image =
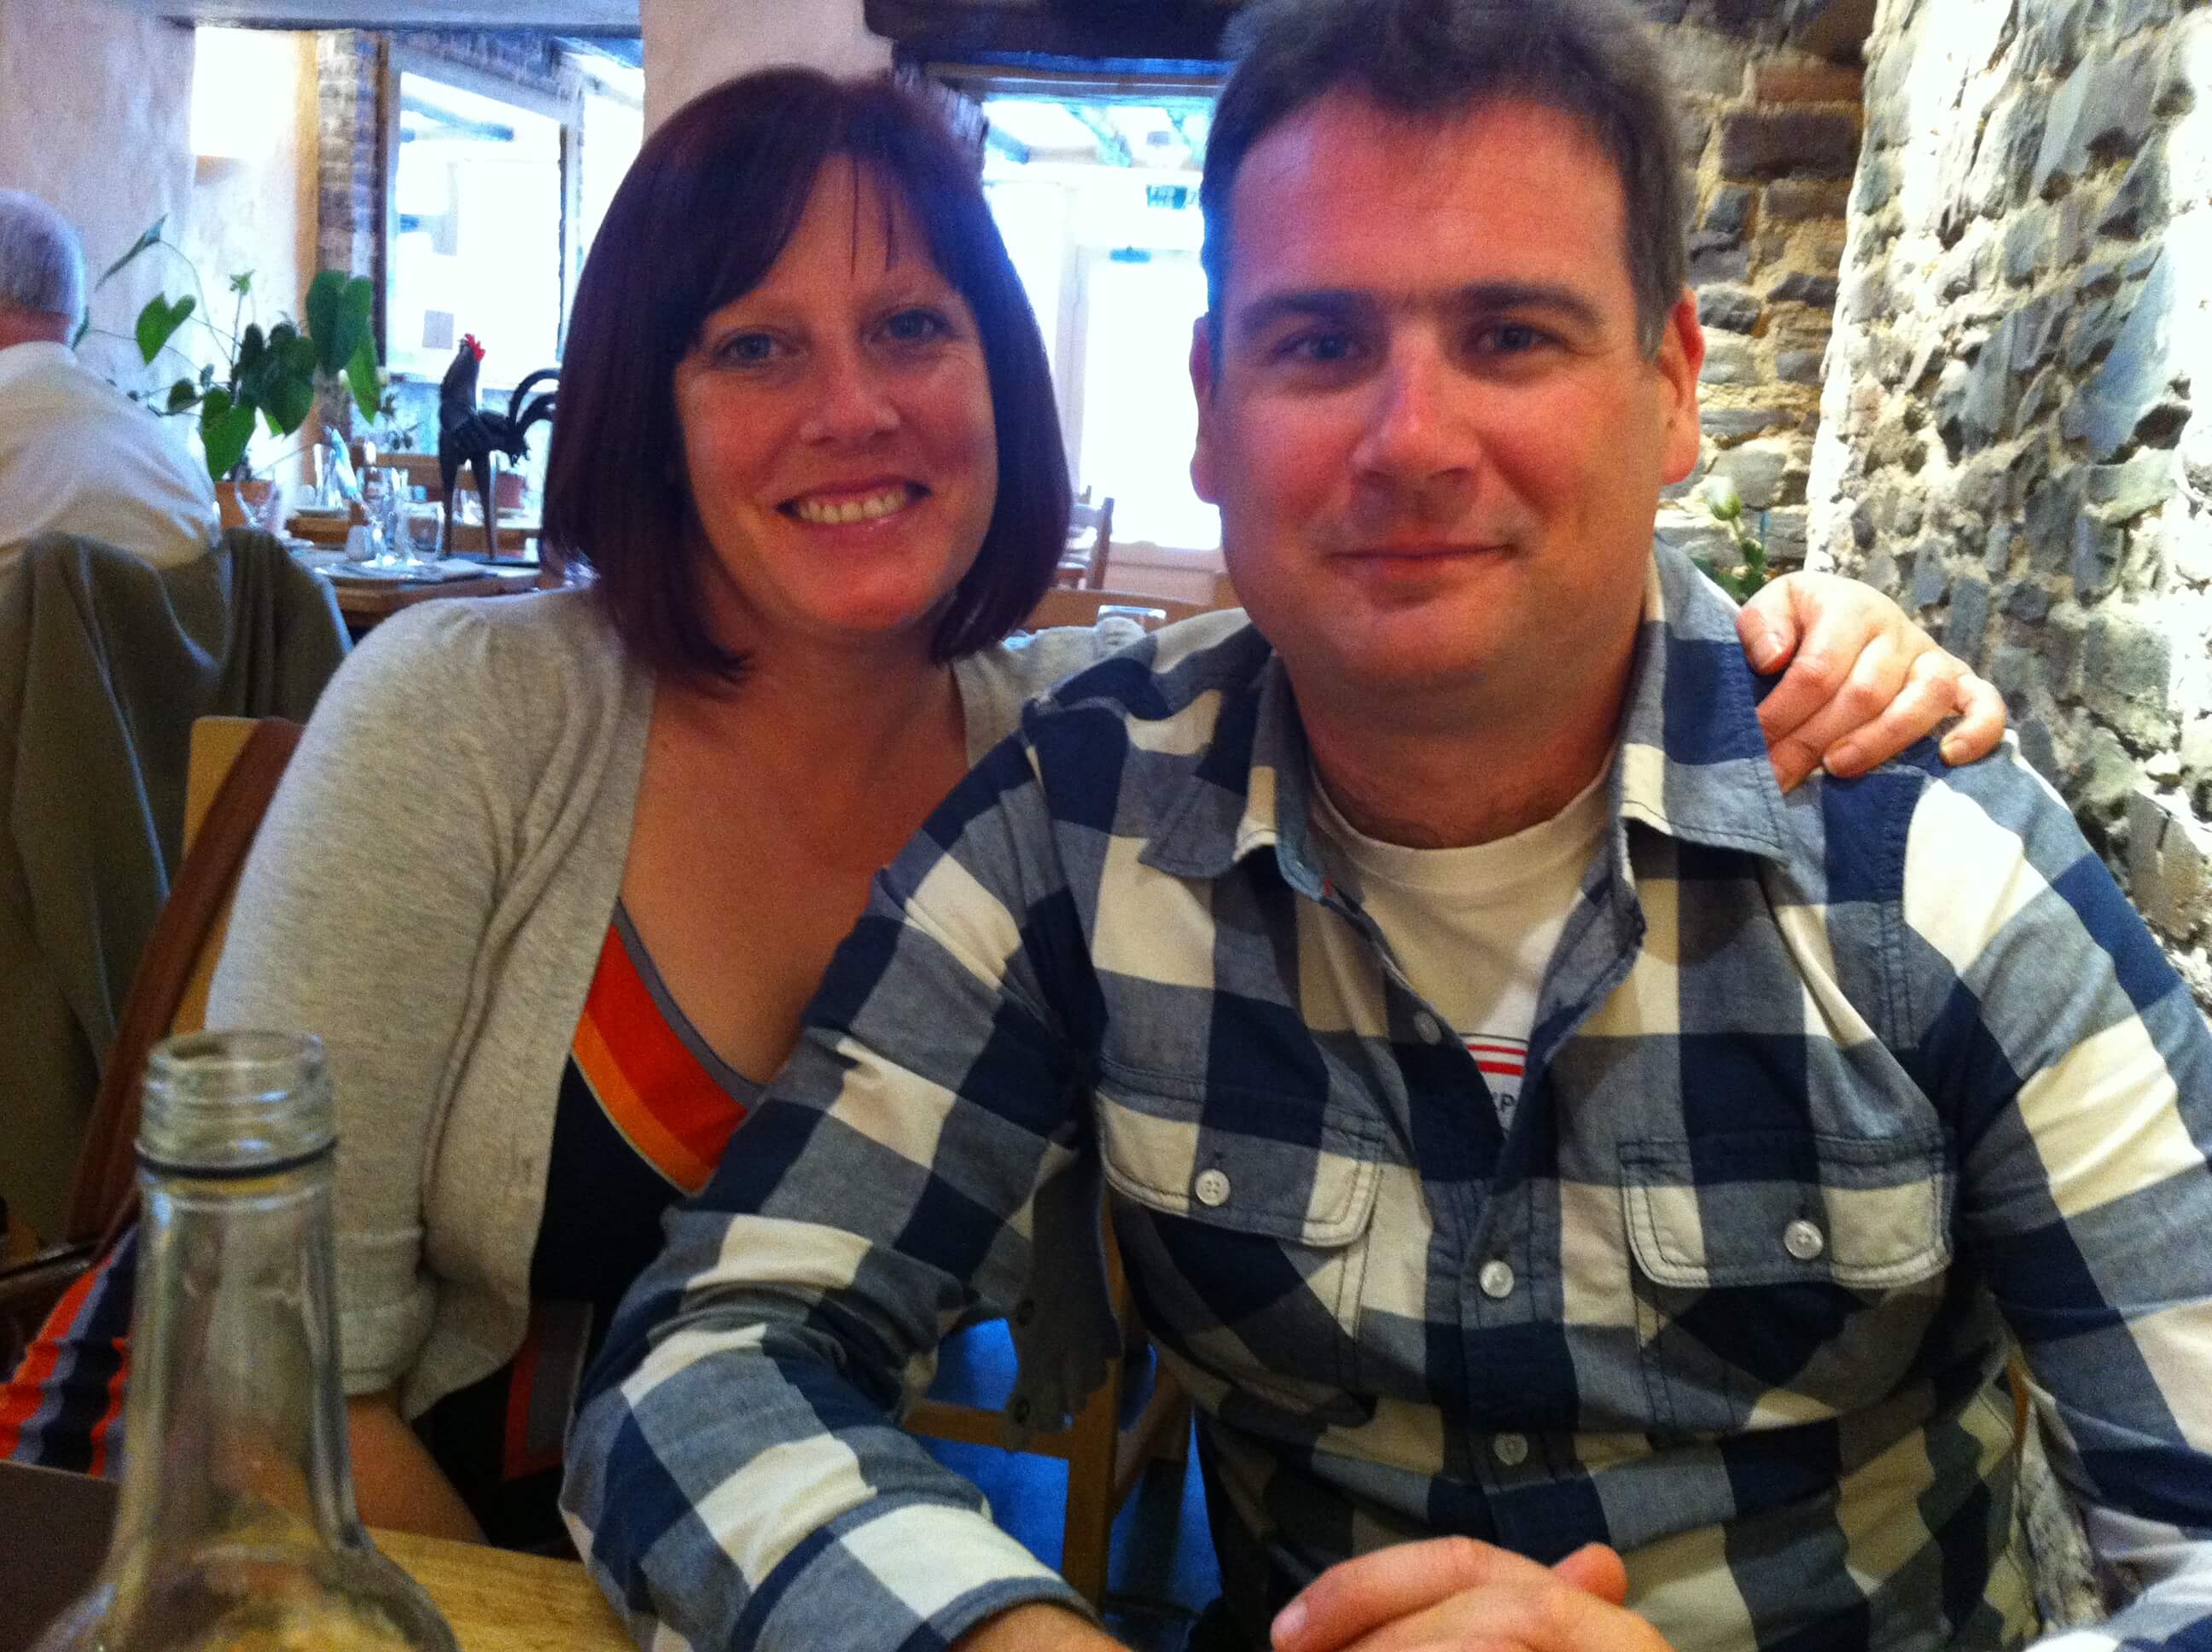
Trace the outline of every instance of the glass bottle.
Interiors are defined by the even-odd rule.
[[[354,1504],[336,1334],[331,1192],[334,1116],[319,1040],[303,1036],[228,1031],[169,1040],[154,1050],[147,1072],[138,1141],[141,1236],[119,1504],[109,1556],[93,1587],[41,1637],[35,1652],[270,1652],[290,1648],[455,1650],[451,1631],[421,1587],[373,1547]]]

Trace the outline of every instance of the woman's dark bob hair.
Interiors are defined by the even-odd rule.
[[[931,655],[940,663],[994,644],[1020,623],[1048,586],[1067,534],[1071,489],[1046,357],[1034,317],[985,203],[975,160],[925,96],[885,78],[843,81],[806,69],[776,69],[748,75],[705,93],[677,112],[649,137],[613,197],[578,286],[562,371],[546,477],[544,533],[562,552],[590,563],[617,635],[651,669],[695,680],[738,677],[744,661],[714,638],[704,623],[672,382],[706,316],[756,286],[793,235],[822,165],[846,155],[911,209],[935,267],[966,300],[980,326],[996,429],[998,497],[980,552],[935,625]]]

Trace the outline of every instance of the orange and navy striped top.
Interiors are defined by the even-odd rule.
[[[436,1402],[414,1425],[495,1542],[537,1548],[566,1545],[556,1508],[561,1445],[584,1365],[623,1291],[659,1247],[659,1217],[671,1202],[703,1186],[761,1089],[715,1056],[668,993],[627,914],[618,904],[606,932],[560,1084],[543,1215],[532,1258],[530,1330],[513,1360],[489,1376]],[[134,1234],[63,1299],[0,1396],[0,1456],[96,1473],[112,1473],[124,1439],[121,1417],[136,1251]]]

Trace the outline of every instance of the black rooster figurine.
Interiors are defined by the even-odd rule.
[[[557,368],[541,369],[530,374],[514,389],[506,414],[477,409],[477,376],[484,349],[471,333],[464,337],[455,358],[441,380],[438,453],[444,501],[443,553],[451,553],[455,481],[464,462],[473,469],[479,499],[484,502],[488,546],[496,550],[496,508],[494,493],[495,451],[518,461],[525,456],[526,432],[533,423],[551,418],[556,393],[546,391],[524,404],[532,386],[558,378]]]

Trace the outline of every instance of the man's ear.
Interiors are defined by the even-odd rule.
[[[1686,288],[1667,319],[1655,364],[1662,379],[1667,402],[1663,478],[1668,485],[1684,481],[1695,468],[1702,451],[1698,387],[1705,349],[1694,293]]]
[[[1217,367],[1213,354],[1212,319],[1210,312],[1200,314],[1194,323],[1189,356],[1189,369],[1197,411],[1197,434],[1189,470],[1195,494],[1206,503],[1218,504],[1214,437],[1213,398]]]

